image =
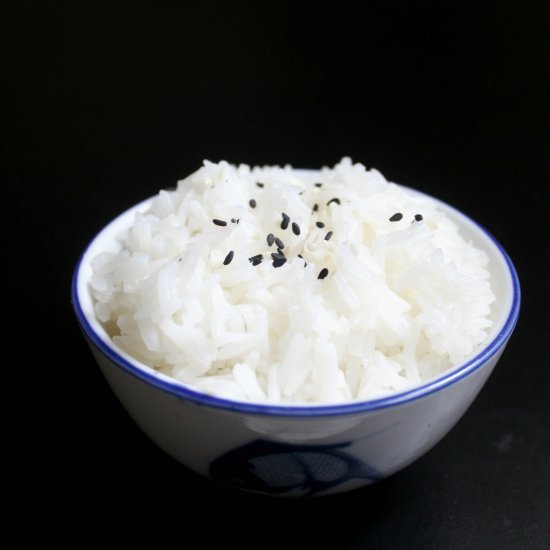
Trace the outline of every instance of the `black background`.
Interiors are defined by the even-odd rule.
[[[11,468],[6,470],[7,539],[13,541],[34,535],[45,541],[130,540],[174,536],[186,546],[191,532],[208,544],[307,546],[333,544],[340,548],[542,548],[550,547],[549,326],[548,230],[550,167],[549,4],[509,1],[450,4],[446,9],[415,5],[340,2],[327,9],[301,2],[201,2],[11,2],[4,6],[2,33],[5,151],[2,155],[2,219],[7,237],[5,313],[11,329],[5,336],[5,353],[24,348],[19,360],[5,360],[7,413],[5,419]],[[280,163],[313,168],[337,162],[344,155],[379,169],[390,179],[421,189],[457,206],[488,228],[508,250],[518,270],[524,295],[520,322],[499,365],[467,414],[439,445],[407,469],[374,486],[345,495],[308,501],[275,500],[233,492],[196,477],[155,448],[127,417],[106,386],[81,337],[70,306],[70,277],[77,258],[93,235],[116,214],[195,170],[204,158],[254,164]]]

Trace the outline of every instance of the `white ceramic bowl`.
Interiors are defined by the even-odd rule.
[[[438,200],[440,206],[461,228],[462,234],[489,255],[493,289],[497,297],[492,314],[494,325],[485,346],[470,360],[437,378],[408,391],[373,400],[326,406],[275,406],[231,401],[203,394],[142,364],[115,346],[94,314],[93,303],[88,284],[92,275],[91,260],[103,251],[116,251],[115,235],[132,223],[135,212],[146,210],[150,203],[149,199],[125,212],[104,228],[89,245],[78,263],[73,277],[72,300],[77,318],[94,355],[109,384],[133,419],[156,444],[181,463],[198,473],[225,484],[252,491],[285,496],[298,496],[337,493],[369,484],[402,469],[431,448],[449,431],[469,407],[495,366],[516,324],[520,303],[520,287],[514,267],[504,250],[489,233],[463,214]]]

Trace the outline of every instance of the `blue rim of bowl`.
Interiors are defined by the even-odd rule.
[[[114,345],[108,345],[94,329],[88,321],[82,309],[78,296],[78,278],[83,258],[96,239],[111,222],[94,236],[77,262],[73,275],[71,289],[71,299],[76,317],[89,341],[105,356],[122,369],[145,382],[178,398],[190,401],[198,405],[207,406],[232,412],[283,417],[321,417],[347,415],[369,412],[412,402],[460,381],[484,365],[503,348],[513,331],[518,320],[521,298],[521,293],[518,276],[512,261],[504,249],[494,236],[482,226],[457,209],[436,198],[426,195],[463,217],[483,232],[494,244],[504,259],[509,271],[512,282],[513,292],[512,302],[508,316],[500,331],[487,346],[476,355],[460,366],[441,376],[404,392],[395,393],[376,399],[329,405],[276,405],[236,401],[213,396],[192,389],[176,380],[171,381],[160,378],[135,365],[118,353]]]

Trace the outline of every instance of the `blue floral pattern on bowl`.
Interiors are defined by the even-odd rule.
[[[215,460],[210,466],[210,474],[212,478],[222,483],[246,490],[277,495],[288,493],[298,493],[302,496],[312,496],[353,479],[367,479],[375,482],[383,477],[376,469],[342,450],[352,444],[348,442],[329,445],[294,445],[259,439],[228,452]]]

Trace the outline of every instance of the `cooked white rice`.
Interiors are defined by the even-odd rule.
[[[179,183],[176,191],[160,191],[148,212],[136,215],[133,226],[120,236],[121,252],[98,255],[93,262],[94,275],[91,283],[97,317],[105,326],[115,344],[140,361],[200,391],[235,400],[290,404],[333,403],[368,399],[408,389],[455,366],[471,356],[487,337],[492,296],[486,254],[462,238],[455,224],[430,199],[388,182],[379,172],[345,158],[332,169],[324,168],[316,174],[278,167],[253,167],[204,161],[204,166]],[[270,233],[285,244],[279,253]]]

